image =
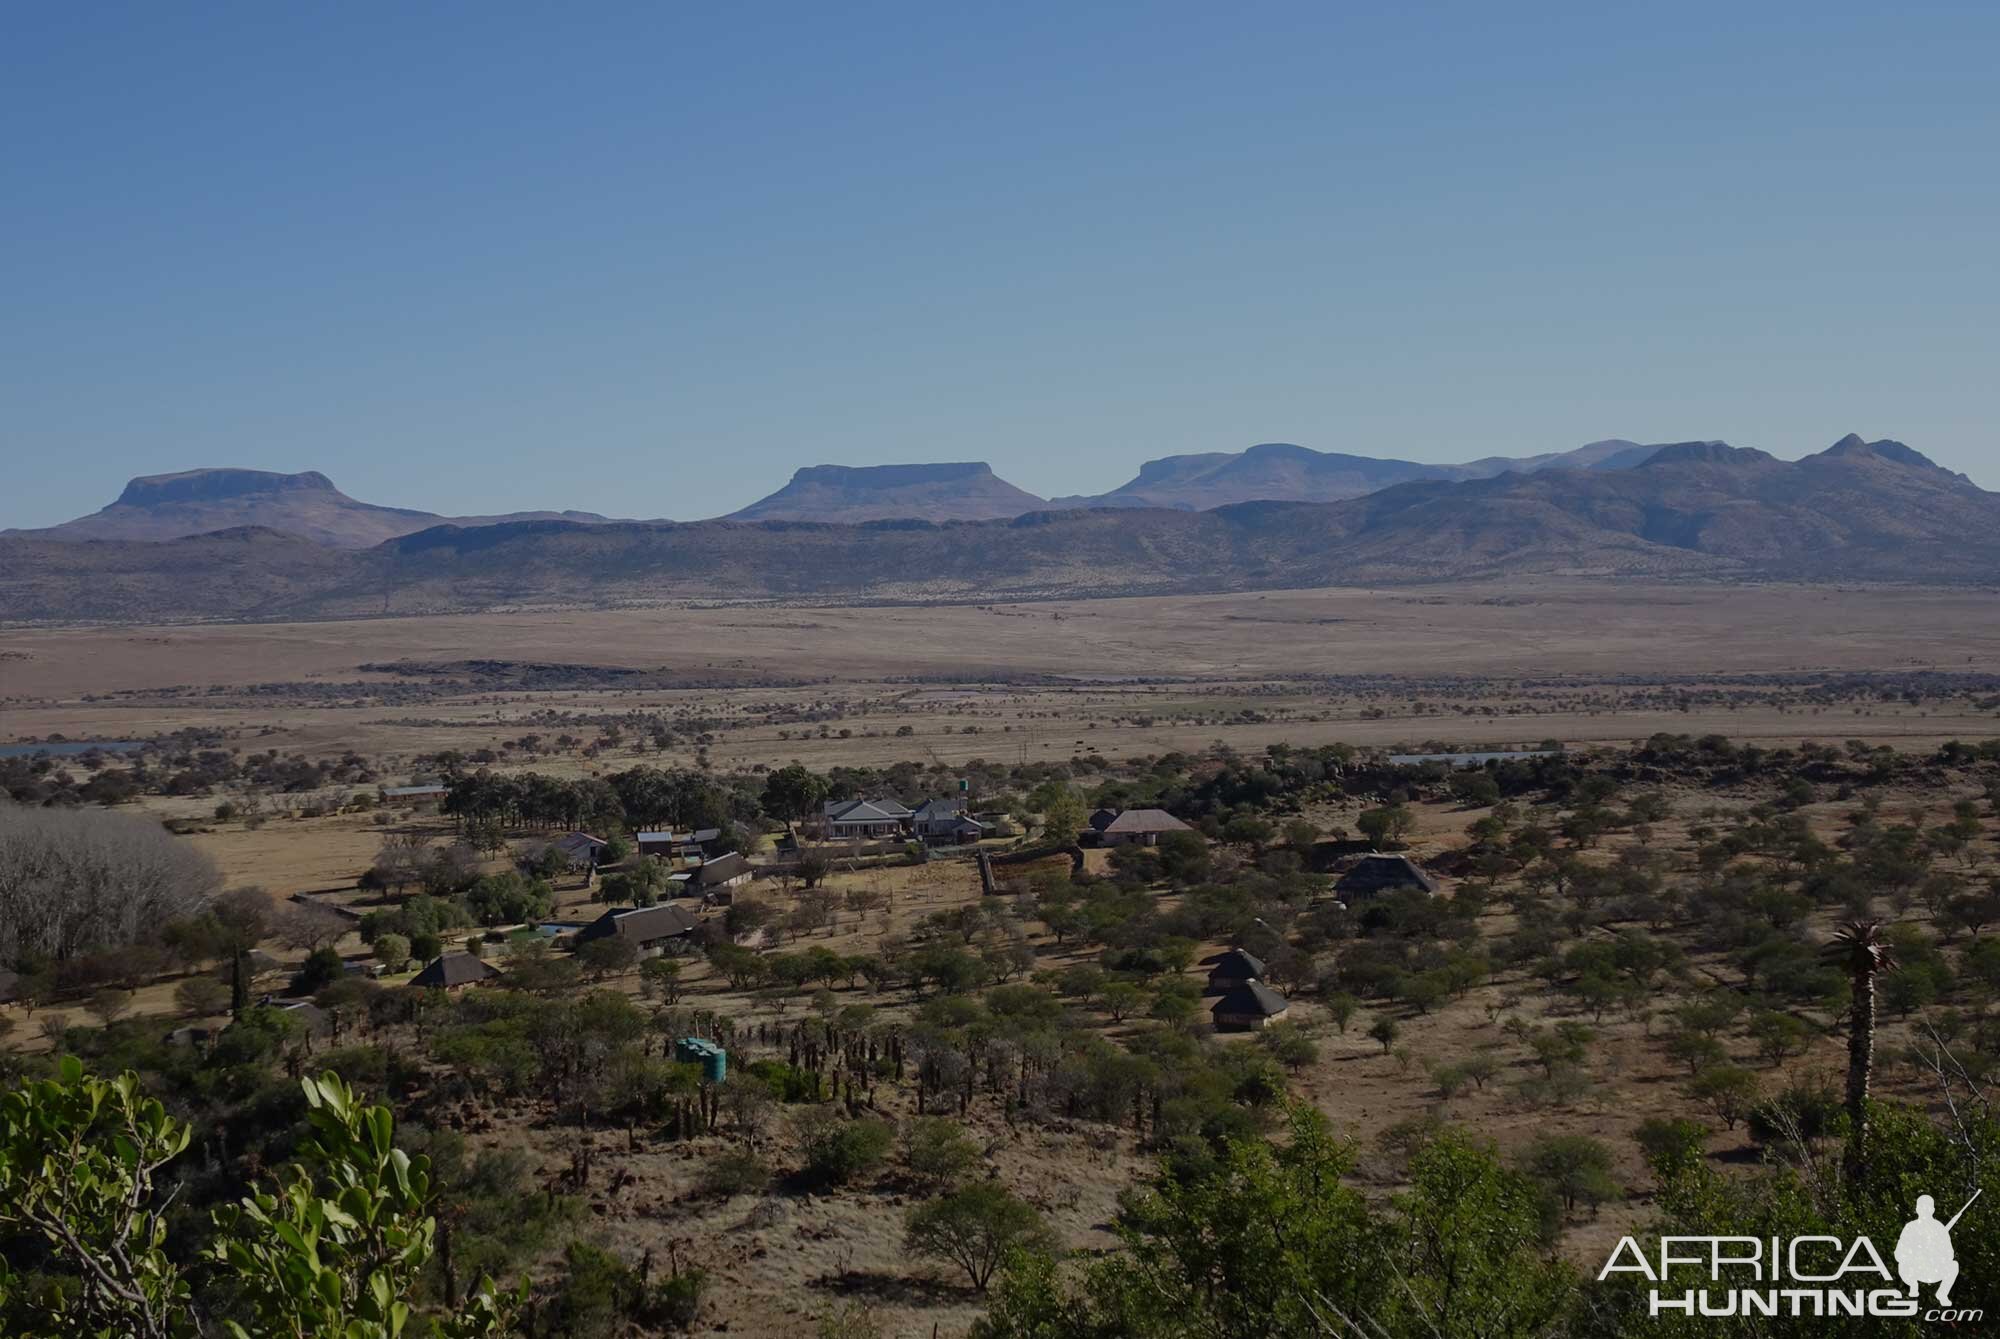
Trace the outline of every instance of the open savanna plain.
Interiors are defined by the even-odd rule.
[[[703,774],[748,795],[788,764],[878,788],[892,769],[939,793],[969,774],[1025,835],[985,843],[991,856],[1033,853],[1046,838],[1026,797],[1046,780],[1168,805],[1209,837],[1198,869],[1105,850],[1000,865],[989,897],[968,854],[834,858],[811,878],[779,852],[775,817],[752,838],[759,876],[737,898],[769,911],[766,959],[818,953],[853,967],[793,981],[714,953],[688,956],[670,985],[628,961],[536,986],[537,1008],[570,1010],[591,989],[629,1003],[643,1058],[690,1030],[730,1038],[732,1069],[811,1070],[844,1096],[818,1105],[898,1132],[882,1165],[836,1184],[812,1177],[803,1103],[729,1105],[698,1130],[625,1100],[641,1069],[628,1054],[591,1086],[543,1077],[477,999],[399,1009],[412,963],[376,980],[377,1000],[338,1001],[338,1029],[272,1061],[296,1069],[338,1054],[413,1127],[443,1132],[512,1169],[509,1191],[539,1227],[515,1240],[468,1209],[495,1266],[535,1284],[546,1321],[584,1242],[652,1275],[701,1270],[709,1285],[695,1334],[965,1336],[988,1306],[961,1270],[910,1253],[904,1216],[941,1192],[908,1151],[919,1113],[956,1120],[975,1152],[971,1171],[1032,1205],[1056,1246],[1090,1259],[1115,1250],[1121,1196],[1217,1123],[1189,1069],[1231,1074],[1244,1127],[1282,1128],[1270,1082],[1326,1115],[1354,1153],[1350,1182],[1378,1207],[1410,1188],[1410,1154],[1440,1122],[1462,1126],[1546,1190],[1548,1250],[1592,1273],[1612,1243],[1662,1211],[1647,1122],[1678,1116],[1703,1167],[1745,1178],[1789,1157],[1838,1161],[1829,1139],[1787,1142],[1748,1108],[1782,1096],[1800,1111],[1840,1085],[1848,1051],[1842,981],[1820,954],[1842,919],[1865,910],[1907,938],[1877,1038],[1876,1094],[1930,1111],[1940,1091],[1923,1049],[1947,1036],[1983,1082],[2000,976],[1978,948],[2000,911],[1979,901],[2000,868],[2000,734],[2000,606],[1987,591],[1570,582],[974,606],[667,608],[278,625],[41,629],[0,633],[0,740],[159,740],[328,765],[337,781],[137,794],[115,807],[168,821],[237,888],[262,888],[278,907],[259,990],[281,991],[315,940],[279,925],[300,896],[350,918],[321,939],[351,961],[372,953],[353,916],[395,910],[410,892],[363,879],[392,843],[444,852],[472,835],[466,821],[373,794],[451,768],[582,781],[654,766]],[[124,1056],[169,1028],[226,1021],[189,1011],[178,986],[213,966],[178,966],[140,984],[115,1014],[85,996],[5,1006],[0,1048]],[[1209,1033],[1200,962],[1237,943],[1263,954],[1288,1003],[1282,1028],[1261,1034]],[[1399,815],[1390,842],[1436,879],[1436,896],[1340,910],[1331,884],[1384,810]],[[1567,751],[1547,772],[1517,760],[1490,794],[1437,767],[1392,766],[1386,754],[1547,745]],[[509,820],[480,834],[478,872],[503,877],[561,829]],[[609,910],[607,879],[562,875],[538,921],[583,923]],[[533,930],[509,925],[447,934],[545,971]],[[1146,1057],[1114,1101],[1091,1087],[1112,1054]],[[691,913],[725,944],[749,919],[712,906]],[[921,963],[955,952],[985,965],[965,983]],[[860,1044],[867,1076],[816,1054]]]

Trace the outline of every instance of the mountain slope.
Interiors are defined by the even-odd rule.
[[[233,468],[213,468],[131,479],[117,500],[99,512],[42,530],[5,533],[59,541],[98,540],[162,541],[229,529],[257,527],[336,547],[362,548],[443,523],[482,524],[543,517],[593,523],[605,518],[586,512],[532,512],[493,517],[447,518],[430,512],[362,503],[340,492],[326,475],[313,471],[291,474]]]
[[[1458,481],[1554,469],[1621,469],[1640,463],[1658,448],[1614,438],[1568,451],[1521,458],[1489,457],[1459,465],[1434,465],[1411,461],[1318,451],[1288,443],[1264,443],[1238,453],[1207,453],[1169,457],[1146,462],[1133,480],[1104,495],[1055,498],[1058,506],[1158,506],[1194,510],[1254,501],[1332,502],[1358,497],[1401,483],[1429,480]]]
[[[1665,446],[1631,469],[1551,469],[1463,481],[1413,481],[1340,503],[1249,502],[1197,513],[1153,508],[1070,509],[980,522],[875,521],[856,525],[790,522],[517,522],[473,528],[442,525],[362,551],[332,549],[254,529],[153,544],[0,538],[0,620],[161,621],[201,618],[315,618],[697,599],[767,599],[818,602],[1032,599],[1555,574],[1745,580],[2000,581],[2000,499],[1896,442],[1849,439],[1796,463],[1710,441]]]
[[[799,469],[785,487],[725,518],[732,520],[796,520],[852,523],[888,519],[966,520],[1008,518],[1047,507],[1046,501],[998,478],[984,461],[863,467],[824,465]]]

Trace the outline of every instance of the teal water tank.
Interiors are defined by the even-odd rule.
[[[719,1083],[725,1080],[727,1075],[726,1050],[716,1042],[702,1038],[683,1038],[676,1042],[675,1053],[676,1061],[700,1065],[706,1082]]]

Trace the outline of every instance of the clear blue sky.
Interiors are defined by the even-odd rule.
[[[800,464],[977,459],[1042,494],[1109,489],[1149,457],[1270,441],[1438,461],[1565,448],[1596,438],[1721,438],[1795,457],[1852,430],[1896,438],[2000,487],[2000,9],[1992,5],[760,5],[267,4],[238,5],[13,5],[0,67],[0,525],[45,524],[102,506],[130,475],[210,465],[323,470],[356,497],[459,513],[548,506],[688,518],[728,511],[779,485]]]

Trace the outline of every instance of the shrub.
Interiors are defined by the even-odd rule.
[[[638,1318],[643,1324],[683,1332],[692,1328],[699,1315],[707,1283],[705,1271],[690,1269],[664,1280],[652,1289],[638,1309]]]
[[[809,1179],[825,1185],[848,1184],[883,1162],[895,1139],[890,1125],[877,1119],[844,1120],[827,1107],[813,1107],[802,1113],[795,1124],[804,1157],[804,1171]]]
[[[294,995],[311,995],[344,975],[344,963],[338,952],[328,946],[313,950],[290,981],[290,993]]]
[[[697,1178],[698,1192],[711,1198],[724,1199],[741,1194],[754,1194],[763,1191],[770,1182],[770,1167],[748,1150],[731,1150],[713,1157],[704,1164]]]
[[[941,1187],[955,1183],[969,1173],[980,1161],[980,1150],[959,1124],[949,1117],[917,1117],[905,1129],[905,1162],[914,1177],[927,1185]]]

